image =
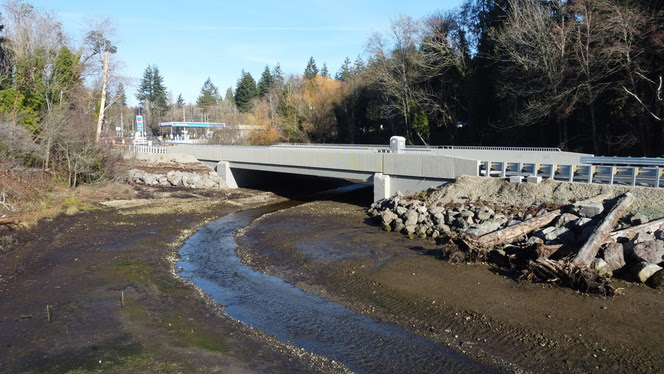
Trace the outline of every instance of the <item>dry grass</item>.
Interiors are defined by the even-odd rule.
[[[0,217],[18,220],[23,226],[29,226],[40,219],[55,216],[61,213],[69,213],[89,210],[92,206],[101,201],[122,198],[131,198],[135,195],[133,189],[125,183],[109,182],[102,182],[71,189],[54,174],[37,169],[11,167],[6,164],[0,164]]]

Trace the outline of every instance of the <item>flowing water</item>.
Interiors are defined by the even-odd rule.
[[[317,296],[305,292],[277,278],[254,270],[244,265],[235,253],[237,246],[232,234],[261,215],[294,205],[290,203],[232,213],[201,228],[180,249],[181,260],[177,265],[182,268],[180,275],[198,286],[224,308],[228,315],[244,323],[274,336],[278,339],[342,363],[358,373],[493,372],[491,368],[473,361],[449,349],[443,345],[399,328],[355,313],[341,305],[326,301]]]

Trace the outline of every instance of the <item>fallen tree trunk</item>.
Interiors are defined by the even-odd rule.
[[[628,208],[635,200],[635,196],[627,191],[624,195],[607,215],[602,223],[596,228],[582,248],[579,251],[576,257],[572,260],[571,264],[581,268],[587,268],[596,256],[600,246],[606,242],[610,235],[612,229]]]
[[[530,219],[509,227],[486,234],[474,240],[468,240],[468,243],[473,246],[483,248],[487,250],[497,245],[508,242],[547,225],[563,213],[558,209]],[[597,201],[601,202],[602,201],[610,196],[608,193],[604,193],[585,200],[583,202]]]
[[[622,230],[612,232],[609,237],[607,241],[617,241],[618,238],[625,238],[630,241],[637,233],[642,232],[653,232],[661,228],[664,224],[664,218],[660,219],[643,224],[635,226],[630,227]]]
[[[503,229],[486,234],[471,242],[474,246],[478,246],[487,249],[487,250],[499,244],[505,243],[547,225],[563,213],[558,209],[553,211],[552,211]]]

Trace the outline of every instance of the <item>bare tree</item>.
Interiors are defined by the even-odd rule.
[[[401,117],[405,126],[404,132],[407,138],[412,141],[411,111],[414,103],[417,103],[420,98],[417,86],[420,81],[418,76],[419,54],[418,50],[419,44],[418,36],[420,28],[419,22],[407,16],[401,16],[391,23],[391,27],[387,35],[374,34],[368,42],[367,50],[372,56],[370,67],[372,77],[385,96],[383,108],[386,117]],[[395,128],[393,133],[397,133]]]
[[[567,8],[567,2],[562,0],[543,3],[526,0],[510,0],[510,7],[505,25],[495,36],[499,50],[498,59],[505,64],[506,69],[503,82],[510,95],[521,99],[524,103],[517,115],[517,126],[525,126],[545,123],[550,118],[554,118],[558,128],[559,145],[564,148],[568,140],[566,120],[577,100],[576,96],[570,94],[574,89],[570,82],[570,56],[572,52],[572,38],[574,30]]]
[[[95,135],[95,141],[99,142],[101,132],[104,119],[105,112],[107,108],[106,100],[107,96],[107,88],[109,79],[110,59],[110,55],[117,52],[117,47],[112,44],[108,37],[112,33],[112,29],[108,20],[103,20],[93,25],[92,29],[88,32],[85,39],[85,43],[88,49],[88,55],[85,60],[88,61],[98,56],[101,58],[101,89],[99,111]]]

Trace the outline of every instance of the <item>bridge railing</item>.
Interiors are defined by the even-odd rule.
[[[160,154],[164,154],[168,153],[167,149],[169,148],[165,146],[136,145],[127,145],[129,146],[125,146],[128,151],[133,152],[145,153]]]
[[[664,168],[647,166],[619,166],[585,165],[567,165],[513,162],[503,162],[481,161],[479,168],[478,175],[492,177],[529,176],[539,176],[545,179],[550,179],[562,181],[606,184],[615,185],[647,186],[658,188],[663,188]]]

